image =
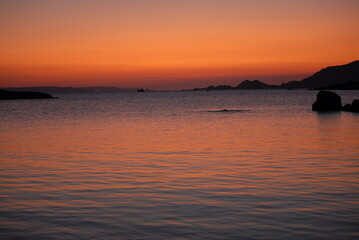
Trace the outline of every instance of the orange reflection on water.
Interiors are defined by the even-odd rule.
[[[1,106],[7,114],[1,117],[0,162],[1,223],[8,228],[21,228],[26,234],[36,233],[42,236],[56,232],[55,238],[68,234],[106,239],[110,231],[115,236],[159,236],[164,232],[174,236],[196,229],[194,233],[209,238],[216,233],[218,237],[228,233],[232,240],[241,235],[248,239],[264,229],[275,232],[279,229],[287,234],[288,228],[312,229],[303,231],[290,231],[289,236],[321,233],[328,237],[328,224],[334,228],[330,236],[356,235],[351,227],[356,218],[358,177],[358,126],[357,116],[350,113],[335,115],[319,115],[308,110],[283,110],[277,106],[241,105],[237,108],[251,111],[235,112],[215,112],[195,107],[195,103],[202,101],[209,105],[208,101],[221,102],[221,106],[237,97],[241,104],[250,93],[235,92],[229,97],[220,98],[220,93],[213,93],[210,98],[202,93],[196,93],[194,100],[187,102],[193,93],[152,93],[121,95],[80,95],[67,95],[54,101],[12,102]],[[336,221],[345,221],[351,224],[338,226]]]

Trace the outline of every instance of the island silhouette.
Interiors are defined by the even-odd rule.
[[[16,91],[0,90],[0,100],[7,100],[26,99],[48,99],[55,98],[50,95],[50,94],[39,92],[31,92],[27,91],[23,92]]]
[[[234,87],[227,85],[210,86],[203,88],[196,88],[191,90],[225,90],[248,89],[306,89],[323,90],[327,89],[348,90],[359,90],[359,59],[350,63],[343,65],[333,66],[327,67],[300,81],[292,81],[278,85],[270,85],[262,82],[258,80],[246,80]]]
[[[359,59],[348,64],[335,66],[327,67],[300,81],[292,81],[278,85],[272,85],[264,83],[258,80],[246,80],[234,87],[227,85],[210,86],[203,88],[195,88],[191,91],[207,90],[205,91],[216,90],[226,90],[249,89],[303,89],[326,90],[359,90]],[[34,99],[53,98],[51,95],[43,92],[54,93],[69,93],[114,92],[135,91],[144,92],[145,88],[137,89],[132,89],[112,87],[84,87],[80,88],[66,87],[25,87],[23,88],[6,88],[0,91],[0,100],[17,99]]]

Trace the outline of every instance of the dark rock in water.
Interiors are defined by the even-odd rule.
[[[352,105],[351,104],[347,104],[343,106],[342,110],[345,111],[352,111]]]
[[[4,90],[0,90],[0,100],[5,100],[24,99],[43,99],[54,98],[49,94],[38,92],[21,92]]]
[[[359,112],[359,99],[354,99],[352,103],[353,104],[345,104],[342,108],[341,101],[341,97],[337,94],[333,92],[327,91],[320,91],[317,95],[317,99],[315,103],[312,106],[312,110],[315,111],[340,111],[355,112]]]
[[[312,105],[312,110],[315,111],[338,111],[342,110],[342,108],[341,97],[337,94],[333,92],[327,91],[321,91],[317,94],[317,98],[316,102]]]
[[[346,111],[355,112],[359,112],[359,99],[354,99],[356,100],[353,100],[352,104],[348,104],[344,105],[343,109],[341,110]]]
[[[355,101],[354,99],[351,105],[351,111],[354,112],[359,112],[359,99],[355,99]]]

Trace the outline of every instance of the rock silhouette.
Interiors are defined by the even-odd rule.
[[[337,94],[333,92],[329,91],[321,91],[317,94],[317,98],[316,101],[312,106],[312,110],[315,111],[338,111],[342,110],[342,108],[341,97]]]
[[[354,99],[356,100],[353,100],[351,107],[351,111],[355,112],[359,112],[359,99]]]
[[[345,104],[342,109],[344,111],[351,111],[352,109],[352,105],[350,104]]]
[[[317,99],[315,100],[317,101],[312,104],[312,110],[315,111],[321,112],[332,111],[342,111],[355,112],[359,112],[359,99],[354,99],[352,103],[353,104],[345,104],[343,107],[341,101],[341,97],[337,94],[333,92],[329,91],[321,91],[317,94]]]
[[[343,111],[359,112],[359,99],[354,99],[356,100],[353,100],[352,104],[347,104],[343,107]]]
[[[21,92],[4,90],[0,90],[0,100],[5,100],[24,99],[46,99],[53,98],[50,94],[39,92]]]

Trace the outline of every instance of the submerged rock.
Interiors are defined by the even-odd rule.
[[[50,94],[38,92],[21,92],[4,90],[0,90],[0,100],[5,100],[24,99],[44,99],[53,98]]]
[[[217,113],[226,113],[241,112],[245,112],[250,110],[235,110],[223,109],[221,110],[210,110],[206,112]]]
[[[329,91],[320,91],[317,95],[317,99],[312,106],[312,110],[315,111],[338,111],[342,110],[342,108],[341,97],[337,94],[333,92]]]

